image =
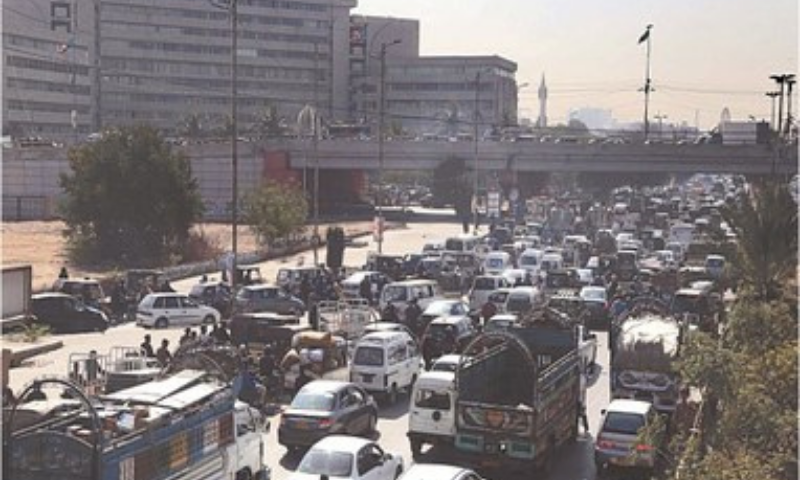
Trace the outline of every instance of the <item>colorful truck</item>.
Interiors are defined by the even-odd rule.
[[[536,311],[523,319],[522,325],[511,327],[507,330],[480,334],[465,350],[455,376],[456,394],[456,427],[455,446],[467,462],[479,467],[492,467],[529,472],[532,467],[549,469],[560,446],[574,440],[577,435],[576,415],[579,407],[581,370],[577,348],[578,342],[574,325],[562,315]]]
[[[70,403],[70,408],[4,435],[3,478],[19,480],[53,480],[69,478],[75,480],[175,480],[179,479],[212,480],[268,479],[270,474],[264,463],[264,432],[269,426],[259,411],[237,401],[230,384],[208,371],[185,369],[159,379],[110,394],[93,397],[87,396],[81,388],[68,380],[52,378],[34,381],[20,396],[21,401],[9,411],[8,424],[15,424],[14,417],[17,410],[23,410],[28,400],[40,403],[44,397]]]

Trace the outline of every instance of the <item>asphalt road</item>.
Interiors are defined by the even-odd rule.
[[[60,335],[50,337],[64,341],[64,348],[35,358],[10,372],[10,386],[17,392],[32,379],[45,375],[66,375],[70,355],[96,349],[101,353],[113,346],[139,346],[145,333],[152,334],[154,345],[158,345],[165,337],[174,347],[182,333],[181,327],[162,330],[145,330],[130,323],[110,328],[106,333],[95,333]],[[460,225],[453,223],[425,223],[421,224],[409,224],[407,228],[387,232],[383,248],[385,253],[400,254],[419,251],[426,241],[441,240],[450,235],[460,233]],[[406,434],[408,422],[408,399],[404,397],[402,401],[392,407],[382,407],[376,437],[381,445],[388,451],[402,455],[408,466],[412,461]],[[583,436],[574,444],[560,452],[554,471],[547,478],[557,480],[579,480],[596,478],[592,457],[592,436]],[[588,401],[588,410],[591,432],[597,431],[601,411],[609,402],[607,336],[603,333],[598,333],[598,367],[589,382]],[[267,437],[266,460],[272,471],[274,480],[287,480],[300,459],[286,455],[286,450],[277,443],[277,430],[279,417],[272,417],[272,427]],[[262,277],[273,282],[280,267],[302,262],[311,264],[313,257],[310,251],[279,260],[261,263]],[[362,248],[349,248],[345,254],[345,265],[363,266],[368,252],[376,250],[376,246],[370,238],[368,245]],[[199,278],[190,278],[172,283],[176,290],[186,292],[197,282]],[[423,461],[447,462],[447,455],[442,452],[432,451],[423,456]],[[488,480],[518,480],[488,472],[482,472]],[[546,478],[532,472],[522,478]],[[319,257],[324,259],[324,248]]]

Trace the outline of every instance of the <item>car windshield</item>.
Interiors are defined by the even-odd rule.
[[[405,301],[407,300],[407,289],[401,286],[386,286],[383,291],[383,295],[386,302]]]
[[[475,280],[474,289],[479,290],[494,290],[496,285],[495,284],[495,280],[491,278],[480,277]]]
[[[521,257],[520,261],[520,265],[523,266],[536,266],[537,264],[537,259],[535,256],[531,255],[529,256],[525,256]]]
[[[506,309],[510,312],[523,312],[528,310],[531,308],[531,304],[530,299],[528,295],[521,294],[519,295],[510,295],[507,301]]]
[[[605,422],[601,431],[608,433],[613,433],[635,435],[638,433],[639,429],[645,425],[644,416],[639,414],[616,412],[609,412],[606,417]]]
[[[450,395],[446,392],[442,392],[426,389],[420,389],[417,393],[415,400],[415,405],[420,408],[439,410],[450,410]]]
[[[449,361],[445,361],[437,360],[431,368],[431,371],[436,371],[455,372],[458,366],[457,362]]]
[[[591,300],[606,301],[606,292],[602,289],[586,289],[581,292],[581,297],[586,300]]]
[[[362,346],[357,348],[354,357],[353,362],[355,365],[368,366],[383,366],[383,351],[381,348],[368,346]]]
[[[292,401],[291,408],[304,410],[323,411],[332,411],[334,404],[334,394],[330,392],[310,391],[301,390]]]
[[[297,469],[298,472],[313,475],[326,475],[332,477],[349,477],[351,474],[353,459],[353,455],[345,452],[334,452],[312,449],[303,458]]]
[[[502,268],[504,265],[503,259],[495,257],[495,258],[488,258],[486,264],[488,268]]]
[[[724,260],[720,259],[709,259],[706,261],[706,265],[711,268],[722,268],[724,265]]]
[[[454,305],[453,303],[449,302],[434,302],[425,309],[425,315],[437,315],[437,316],[446,314],[450,312]]]

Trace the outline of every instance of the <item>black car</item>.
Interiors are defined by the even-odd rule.
[[[209,282],[199,283],[193,286],[189,293],[189,297],[200,303],[214,308],[219,311],[223,318],[230,317],[232,313],[233,291],[228,283],[216,282]]]
[[[375,431],[378,415],[377,405],[372,397],[360,387],[348,382],[329,380],[315,380],[302,387],[282,414],[278,434],[278,442],[290,449],[302,447],[309,447],[325,436],[333,434],[356,435],[370,435]]]
[[[86,305],[76,298],[64,293],[54,292],[32,295],[31,300],[31,310],[38,322],[49,327],[55,332],[105,331],[110,325],[106,314],[95,308]]]

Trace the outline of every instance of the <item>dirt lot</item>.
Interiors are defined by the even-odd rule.
[[[65,228],[64,223],[59,221],[32,221],[28,222],[13,222],[0,224],[0,232],[2,243],[2,265],[29,264],[33,266],[33,290],[38,291],[48,289],[57,276],[62,266],[66,266],[71,276],[100,276],[111,272],[77,268],[68,262],[65,253],[65,240],[62,234]],[[226,224],[202,224],[195,227],[224,250],[229,250],[231,243],[231,227]],[[239,227],[238,248],[240,252],[252,252],[257,250],[256,240],[247,227]],[[369,228],[370,222],[351,222],[344,227],[348,233]],[[322,225],[321,230],[323,236],[327,225]]]

